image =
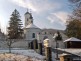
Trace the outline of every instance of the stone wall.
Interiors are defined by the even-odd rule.
[[[6,40],[5,38],[4,40],[0,40],[0,48],[8,48],[8,45],[9,41],[12,41],[11,46],[13,48],[28,48],[28,41],[24,39],[8,39]]]

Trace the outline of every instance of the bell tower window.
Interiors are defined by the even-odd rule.
[[[33,23],[33,21],[30,22]]]
[[[28,19],[27,20],[28,22]]]

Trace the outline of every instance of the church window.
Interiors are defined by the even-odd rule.
[[[35,33],[33,33],[32,36],[32,38],[35,38]]]
[[[39,33],[40,35],[40,32]]]
[[[27,20],[28,22],[28,19]]]
[[[46,32],[45,33],[46,35]]]
[[[33,21],[30,22],[33,23]]]

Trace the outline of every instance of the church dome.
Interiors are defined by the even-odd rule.
[[[39,28],[36,26],[32,23],[30,24],[25,28]]]

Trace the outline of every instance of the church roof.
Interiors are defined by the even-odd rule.
[[[74,41],[80,41],[81,43],[81,40],[73,37],[72,37],[68,39],[63,42]]]
[[[25,15],[27,14],[31,14],[28,12],[26,12]]]
[[[25,28],[39,28],[36,26],[32,23],[30,24]]]

